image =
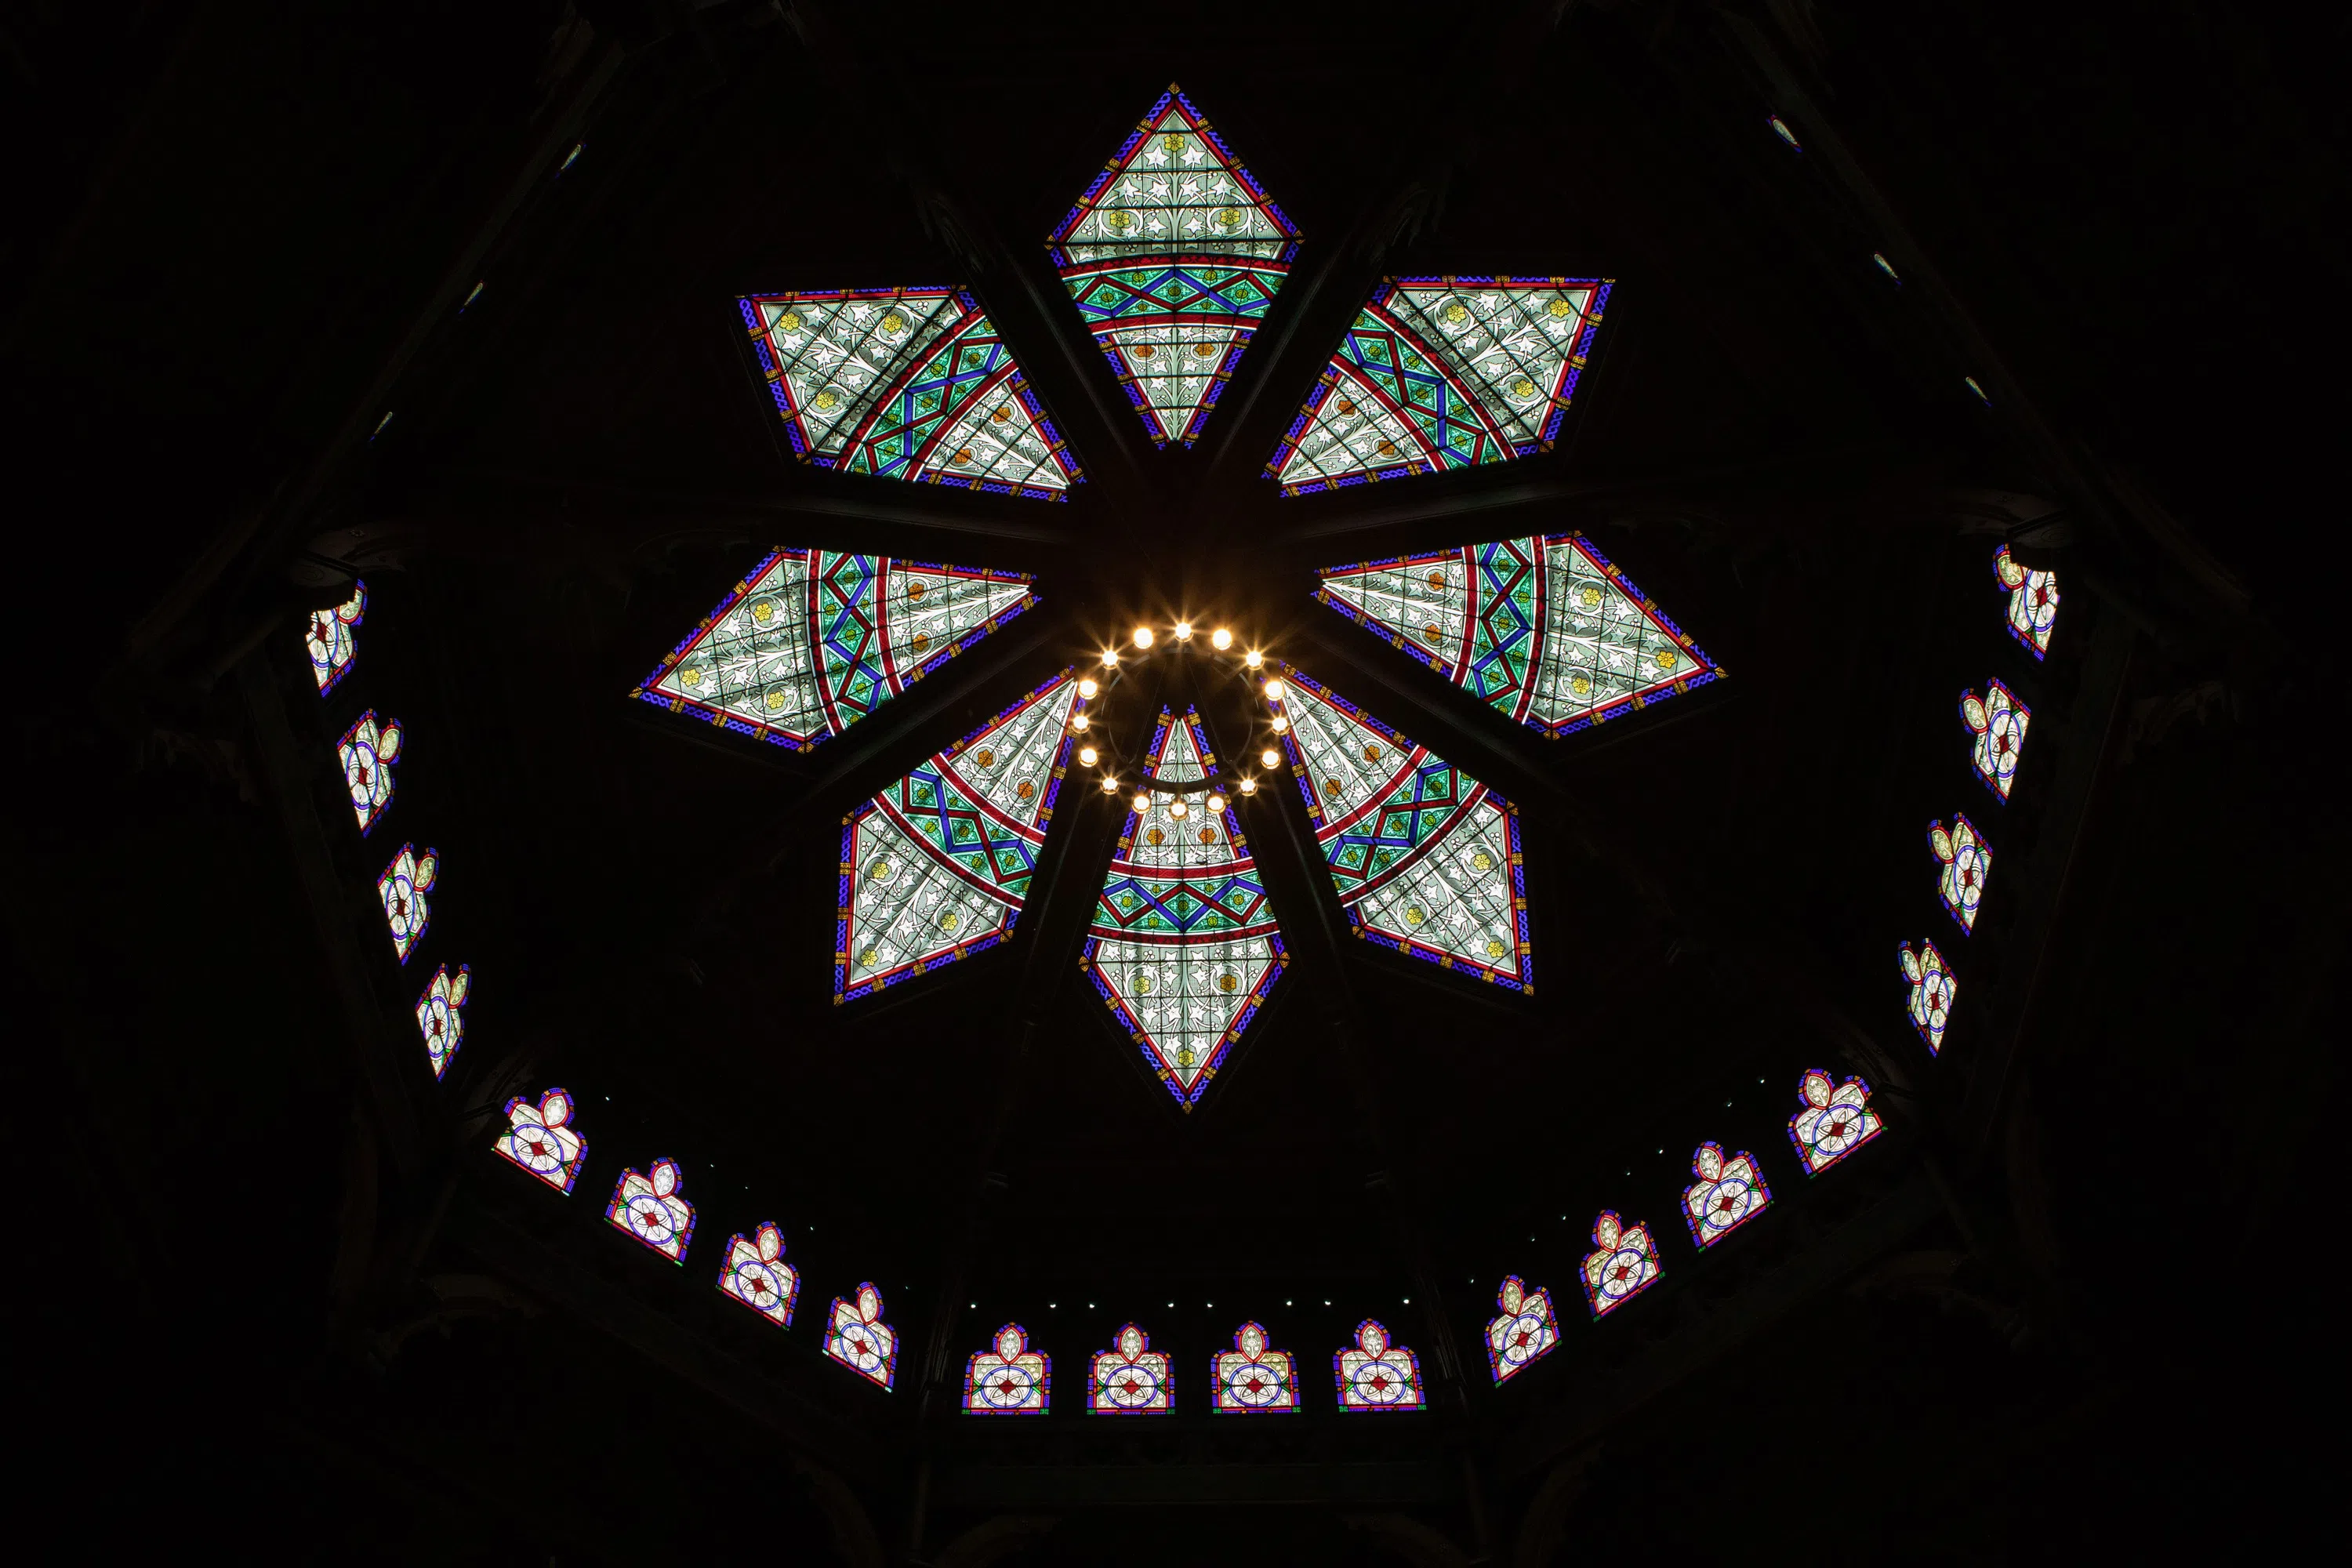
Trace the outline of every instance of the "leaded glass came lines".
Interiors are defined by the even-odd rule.
[[[1551,447],[1592,346],[1611,285],[1607,279],[1497,278],[1398,278],[1383,281],[1360,313],[1265,470],[1290,496],[1381,479],[1507,460]]]
[[[810,549],[778,549],[759,563],[631,695],[650,703],[792,749],[803,749],[835,735],[1034,604],[1028,575]]]
[[[1512,539],[1324,570],[1318,597],[1507,715],[1549,735],[1559,736],[1632,712],[1722,678],[1719,667],[1582,534],[1569,533]]]

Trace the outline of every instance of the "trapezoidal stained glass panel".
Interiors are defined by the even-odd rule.
[[[1979,777],[2000,800],[2006,801],[2011,795],[2032,712],[1999,679],[1990,679],[1983,697],[1964,689],[1958,707],[1965,729],[1971,736],[1971,763]]]
[[[792,749],[803,749],[835,735],[939,666],[1029,608],[1035,603],[1027,574],[809,549],[778,549],[759,563],[630,695],[657,706]]]
[[[870,1282],[860,1283],[853,1300],[834,1299],[823,1345],[824,1354],[886,1390],[894,1385],[898,1332],[883,1320],[883,1302],[877,1289]]]
[[[1696,1179],[1683,1194],[1683,1213],[1695,1242],[1702,1247],[1709,1247],[1762,1211],[1772,1200],[1752,1154],[1743,1151],[1727,1154],[1720,1145],[1712,1142],[1702,1144],[1696,1152],[1691,1172]]]
[[[1299,1404],[1293,1363],[1289,1352],[1271,1348],[1265,1328],[1252,1321],[1236,1331],[1234,1349],[1219,1352],[1215,1362],[1213,1411],[1217,1414],[1297,1413]]]
[[[1515,720],[1551,736],[1563,735],[1633,711],[1721,678],[1721,668],[1583,535],[1568,533],[1512,539],[1324,570],[1317,597]]]
[[[606,1211],[608,1223],[680,1265],[690,1244],[695,1220],[695,1207],[679,1191],[681,1177],[676,1163],[666,1158],[654,1161],[646,1173],[625,1167]]]
[[[1363,938],[1517,990],[1531,990],[1531,957],[1518,824],[1515,809],[1488,788],[1294,668],[1265,683],[1271,707],[1289,723],[1283,738],[1349,918]]]
[[[1528,1289],[1518,1276],[1505,1279],[1496,1295],[1500,1313],[1486,1325],[1486,1335],[1493,1379],[1498,1385],[1551,1351],[1559,1339],[1555,1309],[1547,1289]]]
[[[1933,1056],[1939,1053],[1957,994],[1957,981],[1946,960],[1932,942],[1923,940],[1916,954],[1907,942],[1898,944],[1898,963],[1907,986],[1906,1011],[1917,1033]]]
[[[1996,550],[1992,564],[1998,584],[2008,593],[2006,617],[2011,635],[2039,661],[2046,658],[2061,601],[2056,573],[2028,568],[2014,560],[2006,542]]]
[[[1050,1361],[1044,1353],[1030,1349],[1025,1330],[1017,1323],[1008,1323],[999,1330],[990,1350],[976,1352],[969,1359],[961,1407],[967,1415],[994,1415],[1046,1414],[1050,1403]]]
[[[1355,1345],[1335,1353],[1334,1367],[1341,1411],[1390,1411],[1426,1409],[1426,1396],[1416,1355],[1410,1349],[1392,1343],[1384,1326],[1369,1318],[1359,1325]]]
[[[1113,1348],[1096,1353],[1090,1363],[1088,1382],[1088,1410],[1090,1414],[1167,1414],[1172,1410],[1172,1385],[1169,1356],[1149,1350],[1148,1335],[1131,1321],[1118,1330]]]
[[[554,1087],[546,1091],[536,1103],[521,1097],[511,1098],[503,1109],[509,1124],[497,1138],[493,1148],[502,1157],[566,1195],[575,1184],[587,1152],[586,1139],[571,1126],[574,1100],[564,1089]]]
[[[381,722],[373,708],[364,711],[337,743],[356,821],[363,837],[370,833],[392,802],[395,783],[391,765],[400,755],[404,731],[397,721]]]
[[[470,967],[461,963],[453,976],[445,963],[436,972],[416,1005],[415,1014],[431,1068],[436,1079],[443,1077],[463,1041],[465,1005],[470,988]]]
[[[796,292],[740,298],[741,315],[795,455],[820,467],[1045,500],[1063,500],[1081,472],[983,310],[961,289],[908,288]]]
[[[1179,89],[1171,86],[1048,239],[1049,251],[1071,297],[1156,444],[1194,441],[1286,277],[1299,233]]]
[[[399,961],[404,966],[430,925],[429,894],[437,881],[437,851],[428,848],[420,856],[412,844],[404,844],[377,882],[387,925]]]
[[[1965,932],[1971,932],[1985,892],[1992,858],[1989,846],[1964,814],[1956,814],[1948,829],[1939,820],[1931,823],[1928,834],[1930,850],[1938,864],[1938,894],[1948,911]]]
[[[322,698],[329,694],[349,670],[356,651],[355,628],[363,620],[368,596],[363,582],[354,580],[351,595],[341,604],[312,612],[306,626],[305,643],[317,689]]]
[[[1230,802],[1213,814],[1205,794],[1148,789],[1149,809],[1130,811],[1092,921],[1081,962],[1114,1014],[1142,1050],[1148,1066],[1188,1111],[1257,1011],[1288,961],[1270,904]],[[1216,764],[1194,710],[1179,719],[1163,708],[1145,770],[1148,781],[1187,783],[1206,780]]]
[[[1395,278],[1381,283],[1358,316],[1266,468],[1287,495],[1500,461],[1550,448],[1588,358],[1612,284],[1607,279],[1496,278]]]
[[[1591,1232],[1596,1249],[1585,1257],[1581,1271],[1592,1315],[1596,1320],[1613,1310],[1654,1283],[1661,1275],[1654,1239],[1644,1224],[1626,1225],[1615,1211],[1601,1211]]]
[[[721,1290],[782,1328],[790,1325],[800,1286],[798,1271],[783,1260],[785,1243],[782,1229],[772,1222],[762,1222],[750,1238],[739,1233],[731,1236],[718,1283]]]
[[[1790,1137],[1809,1175],[1818,1174],[1878,1135],[1884,1124],[1869,1105],[1870,1087],[1864,1079],[1850,1076],[1840,1085],[1822,1069],[1807,1069],[1800,1084],[1801,1109],[1789,1121]]]
[[[993,945],[1011,931],[1019,914],[1068,759],[1072,715],[1079,705],[1076,679],[1066,671],[886,789],[845,820],[837,904],[835,997],[845,1003]]]

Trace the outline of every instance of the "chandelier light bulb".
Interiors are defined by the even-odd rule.
[[[1192,637],[1193,628],[1190,621],[1180,621],[1171,627],[1172,636],[1180,642],[1188,641]]]
[[[1226,809],[1227,804],[1226,797],[1220,793],[1213,793],[1207,797],[1206,805],[1211,814],[1221,814]]]
[[[1244,654],[1244,663],[1247,668],[1255,669],[1262,667],[1264,659],[1263,652],[1253,648]]]
[[[1189,807],[1185,801],[1180,798],[1171,803],[1169,809],[1171,816],[1181,820],[1189,815]]]
[[[1091,699],[1097,695],[1099,689],[1098,684],[1090,677],[1081,679],[1077,684],[1078,693],[1081,699]]]
[[[1284,715],[1276,714],[1272,719],[1270,722],[1272,730],[1277,734],[1286,733],[1289,727],[1289,721]]]
[[[1071,718],[1070,724],[1073,731],[1083,733],[1090,728],[1090,721],[1085,713],[1076,713]]]
[[[1264,686],[1264,694],[1269,701],[1278,701],[1283,700],[1286,692],[1286,685],[1279,678],[1266,679]]]
[[[1116,668],[1119,661],[1119,657],[1117,648],[1106,648],[1101,654],[1101,662],[1105,668]]]
[[[1132,641],[1138,649],[1150,649],[1156,639],[1152,631],[1148,626],[1137,626],[1132,634]]]
[[[1268,747],[1261,752],[1261,763],[1270,770],[1277,768],[1281,761],[1281,754],[1276,748]]]
[[[1120,787],[1119,783],[1114,776],[1105,776],[1101,782],[1101,787],[1104,793],[1108,795],[1116,794]]]
[[[1221,651],[1230,648],[1233,641],[1233,635],[1229,629],[1221,627],[1213,631],[1211,637],[1212,644],[1217,649]]]
[[[1249,777],[1244,777],[1238,782],[1237,787],[1240,793],[1244,795],[1250,795],[1255,794],[1257,786],[1255,779]]]
[[[1139,814],[1149,811],[1150,805],[1150,795],[1147,793],[1139,791],[1133,797],[1131,804],[1134,811]]]
[[[1097,750],[1090,744],[1079,749],[1078,756],[1081,765],[1090,767],[1097,763],[1098,757]]]

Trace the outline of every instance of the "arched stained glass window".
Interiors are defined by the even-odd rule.
[[[437,874],[437,853],[428,848],[420,857],[412,844],[404,844],[379,879],[378,887],[387,923],[399,961],[404,964],[429,925],[428,894],[435,885]]]
[[[1087,190],[1047,241],[1053,259],[1085,320],[1156,443],[1193,442],[1288,270],[1299,233],[1181,92],[1171,85]]]
[[[521,1097],[511,1098],[503,1109],[509,1124],[494,1143],[495,1152],[562,1194],[571,1193],[585,1157],[588,1143],[571,1125],[573,1100],[562,1088],[550,1088],[535,1104]]]
[[[306,627],[305,642],[315,683],[321,698],[332,690],[349,669],[356,651],[354,629],[363,619],[367,599],[364,583],[354,580],[351,595],[342,604],[312,612]]]
[[[1547,1289],[1528,1289],[1518,1276],[1506,1278],[1497,1293],[1499,1314],[1489,1321],[1486,1335],[1494,1382],[1500,1384],[1550,1352],[1558,1342],[1559,1330],[1552,1300]]]
[[[1091,1361],[1088,1383],[1088,1409],[1091,1414],[1165,1414],[1172,1409],[1172,1382],[1168,1356],[1150,1350],[1148,1336],[1132,1321],[1120,1327],[1112,1348],[1097,1353]]]
[[[1965,727],[1972,736],[1971,761],[1979,775],[2001,801],[2009,799],[2032,713],[1999,679],[1991,679],[1981,700],[1971,690],[1963,690],[1958,710]]]
[[[1592,1316],[1596,1319],[1612,1311],[1654,1283],[1661,1274],[1654,1240],[1644,1224],[1626,1225],[1614,1211],[1602,1211],[1597,1219],[1591,1235],[1597,1249],[1586,1256],[1581,1270]]]
[[[975,1353],[969,1359],[961,1408],[969,1415],[1045,1414],[1050,1396],[1050,1362],[1044,1353],[1029,1349],[1026,1332],[1018,1323],[1008,1323],[999,1330],[991,1348]]]
[[[1899,966],[1908,986],[1906,1006],[1912,1024],[1932,1054],[1938,1054],[1957,993],[1957,981],[1943,956],[1931,942],[1923,940],[1916,954],[1907,942],[1898,945]]]
[[[1288,961],[1270,904],[1230,803],[1213,814],[1207,794],[1151,789],[1148,810],[1130,811],[1093,918],[1081,962],[1105,1000],[1144,1052],[1146,1063],[1187,1110],[1195,1103],[1234,1042],[1240,1037]],[[1151,745],[1146,773],[1152,782],[1195,783],[1209,778],[1216,763],[1194,710],[1179,718],[1163,709]]]
[[[657,706],[797,751],[837,734],[955,655],[1034,605],[1027,575],[811,549],[778,549],[757,565],[630,695]]]
[[[394,785],[391,764],[400,754],[403,731],[397,722],[381,723],[373,709],[364,711],[338,742],[338,749],[357,824],[363,837],[370,833],[392,800]]]
[[[1272,1349],[1264,1327],[1250,1321],[1234,1332],[1234,1349],[1219,1352],[1214,1366],[1213,1412],[1218,1414],[1297,1413],[1299,1405],[1292,1359],[1288,1352]]]
[[[1608,280],[1496,278],[1400,278],[1382,282],[1361,310],[1266,469],[1289,494],[1504,460],[1550,448],[1591,348],[1611,285]]]
[[[1691,1169],[1696,1180],[1683,1193],[1683,1213],[1695,1242],[1703,1247],[1712,1245],[1765,1209],[1771,1201],[1769,1190],[1751,1153],[1741,1151],[1727,1155],[1719,1144],[1710,1142],[1698,1146]]]
[[[819,467],[1045,500],[1063,500],[1080,470],[1017,367],[1010,349],[971,295],[960,288],[904,288],[794,292],[743,298],[739,301],[746,328],[796,456]]]
[[[1997,582],[2008,593],[2007,623],[2011,635],[2039,661],[2046,657],[2061,600],[2056,573],[2026,568],[2013,559],[2006,542],[1996,550],[1992,564]]]
[[[1284,739],[1351,925],[1366,939],[1515,989],[1530,989],[1532,973],[1519,831],[1516,809],[1483,784],[1295,669],[1285,668],[1271,704],[1289,722]]]
[[[835,995],[843,1003],[996,944],[1011,931],[1019,914],[1067,761],[1071,717],[1078,703],[1076,682],[1066,671],[884,790],[845,821],[837,902]]]
[[[882,1320],[883,1305],[879,1292],[871,1282],[860,1283],[852,1300],[834,1299],[823,1347],[825,1355],[887,1390],[893,1386],[898,1342],[898,1332]]]
[[[1930,850],[1939,864],[1938,893],[1948,911],[1965,931],[1972,931],[1990,873],[1992,853],[1965,815],[1956,814],[1950,829],[1938,821],[1931,823],[1928,834]]]
[[[1819,1069],[1807,1069],[1801,1081],[1800,1095],[1803,1109],[1791,1117],[1789,1126],[1790,1137],[1809,1175],[1817,1175],[1878,1135],[1882,1129],[1881,1120],[1869,1107],[1870,1087],[1861,1078],[1849,1076],[1843,1084],[1835,1084],[1829,1074]]]
[[[718,1282],[719,1289],[782,1328],[790,1326],[800,1287],[798,1271],[783,1260],[785,1243],[782,1229],[772,1222],[761,1222],[750,1238],[739,1233],[731,1236]]]
[[[1334,1367],[1341,1411],[1393,1411],[1426,1409],[1426,1395],[1417,1358],[1410,1349],[1392,1343],[1383,1325],[1369,1318],[1359,1325],[1354,1346],[1334,1353]]]
[[[1513,719],[1553,737],[1611,720],[1719,679],[1722,671],[1657,605],[1582,535],[1570,532],[1512,539],[1323,570],[1318,597]]]
[[[676,1163],[666,1158],[654,1161],[646,1173],[624,1169],[607,1209],[606,1221],[673,1261],[681,1263],[689,1245],[695,1223],[695,1206],[679,1193],[680,1173]]]
[[[436,1079],[443,1077],[461,1045],[464,1030],[464,1008],[470,986],[470,967],[461,964],[453,976],[445,963],[437,969],[415,1007],[416,1018],[432,1069]]]

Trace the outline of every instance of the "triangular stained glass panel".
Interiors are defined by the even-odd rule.
[[[1588,539],[1571,532],[1502,541],[1325,570],[1317,596],[1511,718],[1557,737],[1632,712],[1721,678],[1721,668]]]
[[[800,292],[745,297],[739,301],[746,329],[796,456],[819,467],[1046,500],[1062,500],[1082,475],[984,310],[961,289],[904,288]]]
[[[835,1002],[849,1001],[997,944],[1017,921],[1067,762],[1077,686],[1066,670],[983,726],[897,781],[845,820],[836,920]]]
[[[631,696],[795,750],[813,745],[840,731],[1035,603],[1027,575],[810,549],[778,549],[747,574]]]
[[[1297,247],[1298,231],[1180,90],[1172,86],[1143,119],[1049,238],[1049,251],[1079,310],[1156,444],[1194,441],[1283,280]]]
[[[1409,278],[1385,280],[1361,310],[1265,470],[1291,494],[1506,460],[1551,447],[1591,348],[1612,283],[1605,279]]]
[[[1531,961],[1519,828],[1515,808],[1478,782],[1294,668],[1284,669],[1286,689],[1273,707],[1290,721],[1284,740],[1349,919],[1361,937],[1514,989],[1531,990]]]
[[[1141,1047],[1147,1064],[1188,1111],[1256,1012],[1288,961],[1265,891],[1232,808],[1211,814],[1205,794],[1152,790],[1148,811],[1131,811],[1094,915],[1081,962],[1118,1021]],[[1151,747],[1148,774],[1154,782],[1196,782],[1211,777],[1215,763],[1193,710],[1180,719],[1164,709]]]

